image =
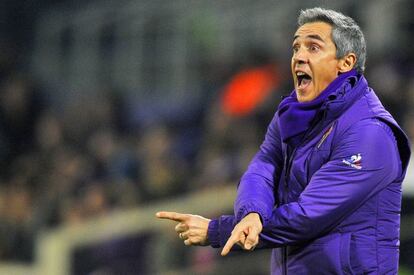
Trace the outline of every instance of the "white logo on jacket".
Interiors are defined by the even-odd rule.
[[[353,155],[351,157],[343,159],[342,162],[347,165],[354,168],[359,169],[363,168],[362,167],[362,157],[360,153]]]

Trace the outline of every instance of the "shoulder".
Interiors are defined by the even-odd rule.
[[[338,131],[336,138],[337,142],[349,141],[354,140],[358,141],[362,144],[366,144],[387,143],[392,143],[396,145],[396,140],[393,132],[391,128],[383,121],[375,117],[369,117],[356,121],[351,124],[345,129]]]
[[[338,159],[344,162],[356,155],[363,160],[363,170],[390,169],[394,171],[400,171],[400,158],[396,139],[392,130],[386,123],[376,118],[369,118],[358,121],[353,124],[345,131],[335,137],[333,143],[333,149],[332,154],[334,159]]]
[[[381,118],[385,120],[390,121],[396,124],[395,120],[394,120],[390,114],[384,107],[379,99],[375,93],[371,88],[367,87],[365,90],[361,91],[362,95],[347,109],[338,117],[337,122],[338,133],[343,134],[351,128],[360,127],[373,127],[381,125],[386,128],[386,123],[382,122],[375,118]]]

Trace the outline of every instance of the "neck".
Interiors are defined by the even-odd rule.
[[[340,73],[320,94],[317,97],[310,101],[304,102],[300,102],[298,103],[305,104],[314,105],[315,103],[317,104],[326,99],[331,93],[335,91],[341,86],[345,79],[349,77],[357,75],[357,70],[353,69],[349,71],[344,73]],[[296,93],[295,91],[295,95],[296,97]]]
[[[288,142],[289,139],[294,146],[300,139],[302,135],[310,126],[317,113],[330,94],[338,90],[348,78],[357,75],[356,69],[351,71],[341,74],[334,80],[314,99],[308,102],[298,102],[296,92],[295,90],[291,95],[292,96],[286,98],[280,103],[278,113],[279,111],[281,135],[284,142]]]

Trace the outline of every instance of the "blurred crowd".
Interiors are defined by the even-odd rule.
[[[223,95],[217,92],[217,100],[204,101],[195,108],[193,104],[171,111],[155,112],[149,120],[148,113],[137,111],[141,103],[132,101],[116,89],[104,88],[93,96],[86,94],[71,99],[62,106],[57,106],[48,99],[50,91],[25,72],[12,69],[6,71],[0,81],[0,220],[0,259],[27,261],[33,260],[33,247],[36,236],[40,231],[62,225],[78,224],[92,217],[99,217],[114,209],[126,209],[187,192],[224,184],[235,184],[256,150],[264,133],[266,123],[271,120],[272,111],[254,106],[243,107],[240,114],[227,109],[240,103],[223,99],[228,92],[223,84]],[[265,99],[275,95],[271,92],[277,84],[266,66],[264,79],[255,80],[256,71],[247,72],[247,79],[253,75],[253,83],[262,94],[256,104],[273,108]],[[182,115],[172,115],[171,112],[180,112]]]
[[[133,100],[115,87],[105,87],[94,93],[81,93],[61,105],[53,104],[49,97],[54,91],[35,80],[31,73],[12,66],[0,66],[0,221],[0,260],[33,261],[36,236],[39,232],[62,225],[79,224],[93,217],[102,216],[116,209],[127,209],[189,192],[230,184],[235,186],[260,144],[269,123],[283,95],[289,94],[292,86],[288,64],[279,64],[270,59],[265,62],[238,65],[218,78],[211,89],[206,89],[205,96],[196,103],[192,102],[178,106],[145,106]],[[387,107],[414,142],[414,67],[404,66],[385,59],[374,58],[368,60],[366,76],[369,82]],[[147,113],[145,109],[164,109]],[[206,253],[194,257],[211,257]]]

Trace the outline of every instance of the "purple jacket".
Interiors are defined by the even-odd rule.
[[[323,115],[316,125],[309,131],[298,146],[288,154],[286,146],[280,139],[278,111],[269,125],[265,140],[240,181],[237,198],[235,202],[235,216],[223,216],[210,222],[208,233],[209,241],[213,247],[222,247],[226,242],[235,224],[249,213],[256,212],[260,214],[263,224],[258,248],[272,248],[272,274],[397,274],[398,265],[401,200],[401,184],[405,175],[410,155],[410,150],[407,138],[390,114],[384,108],[363,76],[353,78],[329,96],[321,108]]]

